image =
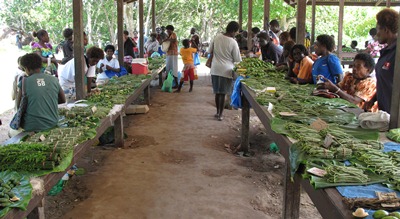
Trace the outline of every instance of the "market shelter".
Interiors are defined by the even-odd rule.
[[[332,0],[318,0],[304,1],[284,0],[289,4],[297,7],[297,37],[296,42],[300,43],[304,42],[305,33],[306,5],[312,5],[312,23],[311,34],[312,36],[311,41],[314,42],[315,36],[315,26],[316,22],[315,15],[315,9],[316,5],[328,5],[330,6],[335,5],[339,6],[339,16],[338,39],[338,45],[343,45],[342,44],[344,10],[345,6],[384,6],[388,7],[395,6],[400,6],[400,0]],[[392,97],[390,128],[400,127],[400,86],[393,86]],[[346,57],[351,57],[354,55],[350,55],[342,53],[342,48],[339,46],[337,51],[339,58]],[[400,84],[400,74],[395,74],[393,80],[396,85]],[[400,47],[397,47],[396,55],[397,54],[395,63],[399,63],[400,63]],[[400,64],[395,64],[395,72],[400,72]],[[400,39],[399,37],[396,44],[400,44]],[[400,33],[400,27],[399,30]]]
[[[65,118],[60,121],[63,127],[58,127],[46,132],[32,133],[26,133],[22,140],[18,136],[7,141],[8,146],[0,147],[2,155],[8,152],[9,156],[2,156],[0,160],[2,164],[0,168],[2,172],[1,180],[6,180],[0,183],[1,187],[8,188],[7,184],[15,186],[13,195],[7,195],[17,197],[21,200],[12,203],[4,199],[0,208],[0,218],[24,218],[33,210],[38,207],[40,219],[44,216],[43,207],[44,198],[56,184],[62,182],[60,179],[65,176],[66,169],[71,176],[70,171],[74,171],[73,167],[76,162],[89,147],[96,145],[100,136],[110,127],[114,126],[114,146],[125,148],[124,140],[123,119],[127,107],[140,96],[144,95],[146,103],[150,105],[150,82],[162,73],[165,65],[161,64],[148,75],[129,75],[114,79],[102,87],[101,93],[91,95],[87,102],[65,107],[59,109],[61,116]],[[43,181],[43,192],[31,195],[32,187],[26,185],[22,188],[9,179],[25,182],[32,176],[40,177]]]
[[[356,105],[339,98],[330,99],[309,95],[316,86],[312,85],[294,85],[282,78],[282,72],[276,71],[273,67],[261,69],[255,74],[251,73],[254,72],[255,61],[244,60],[243,63],[252,63],[246,67],[241,63],[241,68],[252,68],[247,78],[241,81],[242,91],[242,129],[241,150],[246,154],[249,149],[249,119],[251,106],[266,129],[269,137],[277,143],[283,156],[286,160],[283,203],[283,218],[299,218],[301,186],[306,191],[321,214],[323,218],[353,218],[354,207],[358,207],[397,210],[399,208],[385,208],[378,205],[368,205],[375,197],[375,191],[381,192],[389,189],[381,184],[391,184],[390,188],[399,191],[399,182],[397,178],[399,166],[397,159],[400,154],[400,145],[395,143],[383,144],[387,139],[380,137],[378,131],[373,129],[364,129],[359,126],[359,121],[355,116],[362,112]],[[339,186],[369,185],[373,183],[373,188],[369,187],[363,188],[374,197],[369,196],[364,201],[352,198],[358,195],[359,189],[354,187],[344,189],[334,187]],[[260,72],[264,72],[264,76],[260,76]]]

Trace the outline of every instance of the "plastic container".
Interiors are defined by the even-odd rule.
[[[133,59],[131,64],[132,66],[132,74],[147,74],[148,72],[148,70],[147,59],[139,58],[137,59]]]

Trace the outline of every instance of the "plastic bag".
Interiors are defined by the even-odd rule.
[[[195,66],[200,65],[200,60],[199,55],[200,54],[196,53],[194,55],[194,64]]]
[[[159,54],[161,53],[156,52],[153,52],[150,57],[153,58],[162,56]]]
[[[174,78],[173,77],[172,71],[171,70],[168,74],[167,78],[164,82],[162,87],[161,90],[165,92],[172,92],[172,86]]]
[[[234,84],[233,93],[232,91],[231,97],[231,101],[230,105],[234,108],[237,109],[242,107],[241,98],[241,83],[240,81],[245,78],[241,76],[239,76],[236,80]]]

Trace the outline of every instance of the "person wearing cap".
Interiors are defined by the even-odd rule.
[[[270,62],[275,65],[277,64],[282,54],[283,50],[273,43],[269,34],[269,33],[262,31],[264,32],[261,32],[257,35],[261,50],[262,60],[265,61]]]

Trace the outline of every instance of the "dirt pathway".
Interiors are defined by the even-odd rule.
[[[128,136],[126,143],[130,149],[119,149],[103,150],[99,147],[90,150],[78,165],[85,167],[87,173],[82,176],[76,176],[60,196],[47,198],[48,218],[114,218],[264,218],[276,219],[281,217],[282,201],[282,192],[283,158],[279,155],[269,153],[267,148],[270,142],[257,118],[253,115],[251,119],[251,147],[255,155],[250,158],[236,157],[226,151],[226,147],[239,145],[240,139],[240,111],[226,111],[225,120],[221,122],[215,120],[213,116],[215,113],[214,102],[208,76],[196,81],[193,93],[187,93],[188,86],[184,87],[182,93],[164,93],[157,89],[153,89],[152,103],[148,114],[125,117],[125,131]],[[301,211],[301,218],[321,218],[308,198],[302,198]]]

